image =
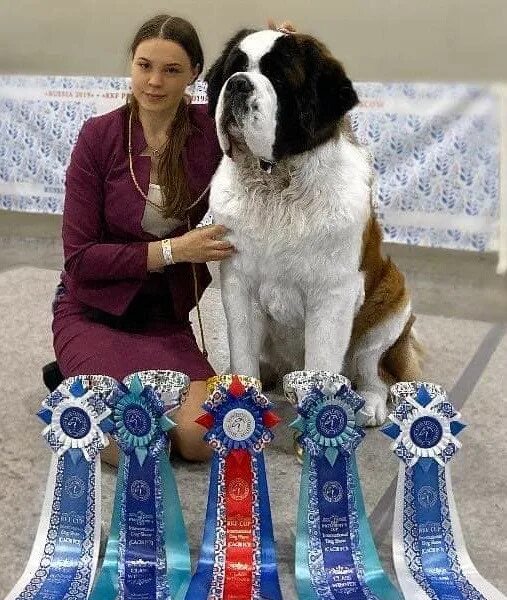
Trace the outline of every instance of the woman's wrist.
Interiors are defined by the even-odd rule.
[[[184,251],[185,246],[182,239],[183,235],[178,237],[168,238],[164,240],[148,243],[147,271],[152,272],[161,272],[166,266],[180,262],[188,262]],[[166,246],[164,250],[164,245]]]
[[[184,249],[182,242],[182,236],[178,236],[171,239],[171,251],[173,263],[185,262]]]
[[[162,242],[158,241],[156,242],[149,242],[148,245],[147,264],[147,268],[148,272],[161,272],[165,266],[165,264],[162,249]]]

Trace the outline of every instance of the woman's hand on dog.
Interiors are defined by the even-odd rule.
[[[228,242],[221,239],[227,232],[227,228],[221,225],[210,225],[195,229],[181,236],[177,237],[171,239],[171,243],[172,255],[174,262],[181,262],[202,263],[212,261],[220,261],[231,256],[235,251],[235,247]]]
[[[291,21],[283,21],[279,26],[272,18],[268,18],[268,28],[272,30],[279,31],[287,34],[292,33],[296,33],[297,31],[295,27]]]

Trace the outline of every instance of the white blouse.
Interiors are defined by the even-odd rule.
[[[173,218],[164,218],[162,211],[163,199],[162,191],[160,185],[149,183],[148,197],[151,203],[146,202],[141,225],[144,231],[160,238],[166,237],[175,229],[183,224],[183,221]],[[157,208],[150,203],[156,204]]]

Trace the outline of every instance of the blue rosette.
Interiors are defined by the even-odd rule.
[[[106,434],[114,428],[106,401],[115,385],[115,380],[105,376],[93,375],[66,379],[43,402],[38,415],[46,424],[42,434],[53,451],[42,512],[36,537],[28,563],[22,576],[7,596],[7,600],[55,600],[87,598],[92,584],[97,565],[100,541],[101,510],[100,497],[100,451],[108,445]]]
[[[462,533],[452,489],[449,463],[462,446],[457,436],[466,427],[460,420],[460,415],[449,401],[444,387],[429,382],[413,381],[398,383],[390,389],[396,407],[389,418],[393,422],[381,430],[393,440],[391,448],[400,459],[393,530],[393,557],[399,583],[406,598],[421,600],[507,600],[504,596],[478,573],[468,554]]]
[[[402,600],[400,595],[382,569],[368,523],[355,458],[355,451],[365,435],[356,422],[356,415],[365,401],[350,388],[350,383],[345,377],[325,371],[297,371],[284,376],[284,390],[286,398],[297,408],[298,417],[292,425],[299,433],[297,440],[303,449],[303,458],[296,539],[296,586],[300,600]]]
[[[113,436],[120,449],[120,460],[110,534],[100,575],[91,595],[91,599],[104,600],[120,598],[126,600],[168,600],[177,598],[184,594],[190,579],[190,555],[180,502],[172,469],[168,459],[169,431],[176,425],[167,415],[184,401],[190,382],[187,376],[177,371],[140,371],[130,375],[114,389],[109,401],[115,426]]]
[[[211,467],[208,501],[202,547],[197,567],[186,596],[186,600],[258,600],[262,599],[281,600],[270,506],[263,450],[273,438],[272,429],[280,420],[271,410],[271,402],[261,393],[260,382],[245,376],[225,375],[215,377],[208,381],[209,396],[203,407],[206,412],[196,421],[207,429],[204,438],[214,451]]]

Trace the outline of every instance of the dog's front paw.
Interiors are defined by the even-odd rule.
[[[365,400],[365,404],[356,414],[356,420],[358,424],[363,427],[374,427],[382,425],[386,421],[388,412],[386,403],[387,399],[386,396],[373,392],[364,392],[358,391],[359,395]]]

